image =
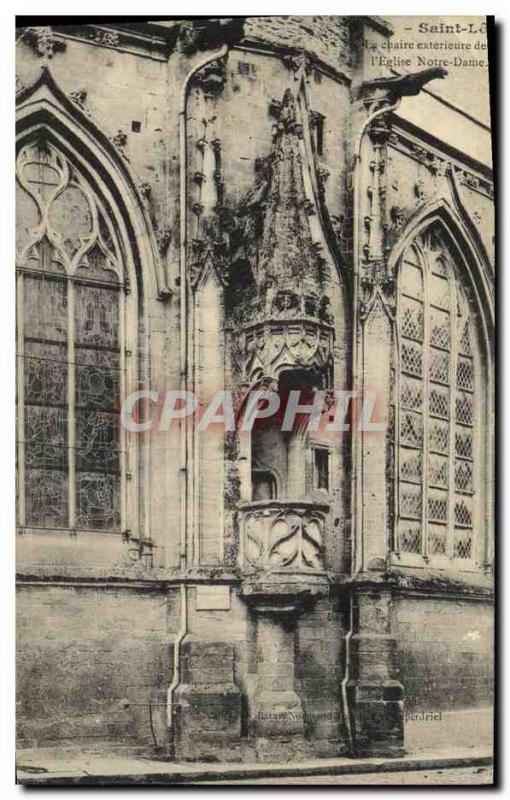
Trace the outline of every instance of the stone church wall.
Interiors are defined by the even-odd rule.
[[[391,520],[387,510],[392,493],[385,436],[366,444],[365,471],[369,473],[362,531],[351,517],[350,438],[331,461],[331,523],[325,535],[324,569],[316,586],[284,572],[267,585],[244,581],[238,564],[240,530],[238,454],[231,438],[225,441],[224,485],[219,486],[211,457],[198,466],[207,477],[211,559],[200,563],[202,504],[187,532],[188,570],[182,570],[181,518],[182,471],[179,435],[175,430],[150,432],[143,440],[144,473],[138,489],[145,528],[153,539],[147,554],[138,561],[119,534],[23,533],[18,543],[18,714],[20,746],[122,747],[164,752],[176,758],[242,760],[335,756],[349,752],[353,726],[364,736],[384,707],[381,739],[395,735],[394,754],[401,753],[401,712],[452,711],[483,707],[489,698],[492,648],[491,610],[484,600],[454,596],[392,595]],[[317,184],[332,224],[329,234],[338,248],[341,278],[333,271],[326,275],[324,292],[333,300],[337,338],[333,354],[336,388],[347,388],[352,352],[352,297],[347,288],[352,255],[352,152],[362,114],[353,102],[358,84],[350,25],[342,18],[251,18],[245,24],[245,42],[230,51],[224,67],[212,76],[222,89],[205,100],[203,83],[190,85],[187,109],[187,232],[190,254],[197,243],[201,205],[216,212],[217,195],[202,193],[206,144],[217,156],[208,186],[224,192],[222,211],[234,212],[252,190],[284,124],[277,114],[295,74],[291,57],[298,46],[314,57],[306,79],[311,112],[323,121],[321,152],[317,154]],[[146,371],[140,383],[162,391],[180,386],[180,149],[179,134],[180,88],[190,68],[206,54],[165,53],[163,46],[114,44],[100,35],[92,42],[66,36],[66,50],[56,54],[49,66],[54,80],[112,141],[134,176],[154,233],[165,290],[159,297],[145,285],[139,301],[141,324],[139,343]],[[371,167],[364,164],[361,218],[384,231],[386,251],[371,253],[370,228],[361,224],[360,249],[372,257],[363,285],[372,291],[369,268],[381,269],[404,228],[437,192],[463,204],[463,214],[490,252],[492,246],[491,197],[489,183],[454,155],[398,119],[387,141],[384,131]],[[366,326],[370,333],[365,364],[367,382],[379,379],[391,395],[392,323],[380,305]],[[229,363],[238,333],[225,315],[218,281],[209,295],[219,298],[213,334],[224,334],[210,382],[224,369],[227,388],[238,388]],[[22,87],[33,84],[41,69],[40,55],[20,41],[17,74]],[[358,719],[346,719],[342,688],[348,676],[350,696],[366,703]],[[282,694],[290,730],[266,716]],[[167,731],[168,690],[174,683],[172,729]],[[321,228],[317,202],[309,216],[315,234]],[[286,454],[273,452],[266,450],[283,474]],[[358,587],[350,572],[355,557],[362,575]],[[179,673],[174,671],[174,649],[180,646]],[[215,516],[224,496],[223,527]],[[447,161],[454,159],[456,176],[447,175]],[[207,590],[220,588],[221,599],[207,597]],[[406,575],[410,587],[418,570]],[[384,200],[374,213],[374,197]],[[391,294],[391,280],[380,291]]]
[[[164,593],[137,589],[132,586],[95,588],[89,585],[44,586],[34,585],[20,587],[18,598],[17,650],[18,744],[25,747],[73,746],[87,749],[101,747],[154,749],[154,740],[151,731],[151,716],[155,735],[161,735],[166,690],[171,661],[167,617],[172,607]]]

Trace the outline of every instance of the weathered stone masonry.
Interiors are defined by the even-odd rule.
[[[318,756],[402,753],[405,748],[404,709],[465,710],[488,706],[491,684],[493,291],[493,202],[490,164],[428,134],[406,112],[404,97],[420,95],[442,71],[391,79],[371,71],[362,52],[363,36],[389,37],[390,26],[376,18],[287,16],[119,25],[77,25],[19,30],[17,72],[18,148],[18,337],[20,418],[18,569],[18,721],[20,746],[72,746],[157,750],[172,759],[279,760]],[[317,391],[376,388],[385,430],[328,440],[302,425],[287,435],[274,426],[256,426],[252,433],[202,434],[185,422],[166,431],[119,434],[109,421],[120,396],[141,387],[194,390],[203,406],[217,389],[232,390],[240,405],[251,388],[300,389],[309,402]],[[65,362],[65,377],[23,378],[44,361],[37,347]],[[48,442],[38,451],[27,420],[35,419]],[[29,302],[34,284],[39,290],[41,313]],[[140,405],[142,422],[155,412],[148,402]],[[82,312],[80,304],[88,292],[97,299]],[[57,399],[46,387],[62,379]],[[46,506],[32,492],[37,477]]]

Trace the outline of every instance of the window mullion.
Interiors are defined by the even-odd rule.
[[[394,428],[394,471],[393,476],[394,514],[393,527],[394,525],[394,546],[396,554],[400,554],[400,452],[400,427],[401,423],[400,404],[402,380],[401,345],[400,337],[401,311],[402,304],[401,295],[400,280],[398,280],[396,319],[396,323],[394,327],[397,354],[396,361],[396,385],[395,389],[393,410]],[[401,263],[399,269],[399,275],[402,269]]]
[[[425,558],[428,554],[428,530],[427,523],[428,491],[429,433],[429,362],[430,350],[429,319],[430,315],[429,292],[429,263],[424,255],[422,261],[423,285],[423,398],[423,433],[422,456],[422,553]]]
[[[125,531],[132,526],[128,525],[127,508],[127,449],[126,444],[127,432],[123,424],[119,424],[119,453],[121,477],[120,490],[120,515],[121,531]],[[119,403],[122,404],[126,396],[126,351],[125,322],[126,304],[124,291],[119,291],[119,339]]]
[[[458,358],[457,323],[457,294],[455,280],[450,267],[449,274],[450,296],[451,300],[450,315],[451,348],[450,359],[450,404],[448,482],[448,522],[446,534],[446,553],[449,558],[453,559],[454,533],[455,484],[455,440],[456,418],[456,370]]]
[[[69,522],[70,529],[74,531],[76,524],[76,421],[75,404],[76,382],[75,355],[75,289],[72,281],[68,279],[67,284],[68,316],[68,371],[67,394],[68,418],[68,488]]]
[[[25,526],[25,399],[24,382],[25,378],[24,341],[24,277],[21,271],[17,277],[17,361],[16,365],[17,397],[17,436],[18,444],[17,448],[18,468],[17,474],[18,496],[18,520],[20,529]]]

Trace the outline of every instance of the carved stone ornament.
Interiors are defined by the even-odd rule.
[[[199,153],[198,162],[193,177],[195,187],[191,198],[191,210],[196,218],[193,222],[194,234],[188,252],[188,270],[192,287],[197,286],[204,271],[211,267],[222,284],[227,285],[229,277],[229,233],[232,223],[232,214],[224,202],[224,184],[221,168],[221,143],[213,128],[205,130],[203,136],[195,143]]]
[[[458,173],[460,182],[468,188],[481,193],[491,198],[494,196],[494,189],[493,184],[489,180],[481,178],[481,177],[465,170],[462,170]]]
[[[447,70],[442,67],[431,67],[412,73],[407,73],[403,75],[393,76],[386,76],[377,78],[364,82],[361,88],[362,94],[369,95],[379,93],[386,95],[389,101],[393,103],[396,99],[408,96],[414,96],[418,95],[425,85],[432,80],[440,79],[444,79],[448,74]]]
[[[91,34],[90,39],[91,37],[95,43],[110,47],[117,47],[120,42],[120,37],[118,32],[114,31],[108,31],[98,28],[96,28]]]
[[[45,58],[50,59],[58,52],[63,52],[66,48],[66,42],[54,34],[50,26],[40,26],[35,27],[30,27],[25,30],[22,36],[23,40],[40,56]]]
[[[418,206],[420,204],[426,201],[426,188],[424,180],[420,179],[414,184],[414,193],[416,197],[416,202]]]
[[[77,89],[69,93],[69,99],[83,111],[89,116],[89,112],[86,106],[87,92],[83,89]]]
[[[396,287],[394,275],[388,273],[385,259],[365,266],[359,280],[360,281],[359,304],[360,319],[363,321],[369,314],[375,302],[379,299],[388,314],[392,319],[395,315],[396,303]]]
[[[405,209],[397,205],[392,205],[390,212],[390,216],[392,227],[396,230],[401,230],[406,222],[407,216]]]
[[[324,570],[324,537],[325,517],[329,507],[306,502],[276,500],[271,501],[247,504],[243,511],[243,545],[245,565],[248,569],[267,571],[288,569],[301,571],[312,570]]]
[[[178,27],[177,38],[177,49],[182,53],[189,56],[199,51],[218,49],[222,44],[237,44],[244,34],[244,23],[245,17],[225,17],[216,19],[212,18],[207,18],[185,21],[181,22]]]
[[[171,241],[171,230],[167,228],[158,231],[156,235],[157,236],[158,248],[161,255],[165,255],[167,251]]]
[[[244,346],[242,371],[244,380],[251,382],[265,376],[276,377],[283,368],[301,368],[321,372],[325,378],[330,373],[334,339],[333,320],[327,297],[327,269],[320,243],[313,240],[310,227],[310,218],[315,205],[305,191],[301,140],[303,131],[294,95],[289,88],[280,102],[271,101],[271,112],[276,118],[271,155],[258,161],[257,178],[254,188],[245,199],[238,219],[240,244],[237,265],[234,257],[233,278],[233,312]],[[235,285],[240,275],[244,275],[244,285]]]
[[[430,167],[432,171],[437,178],[442,178],[446,176],[448,169],[448,162],[434,155],[430,164]]]
[[[298,52],[285,54],[282,58],[285,65],[290,70],[296,74],[302,70],[306,75],[310,75],[313,67],[311,59],[305,51]]]
[[[222,91],[226,82],[226,71],[225,67],[226,63],[225,57],[209,63],[198,72],[194,79],[194,85],[201,88],[204,92],[205,96],[212,99],[217,97]]]
[[[263,377],[277,378],[281,371],[291,368],[305,369],[326,376],[330,373],[334,340],[334,332],[331,327],[315,322],[303,320],[293,322],[281,320],[255,324],[244,333],[244,380],[251,385]]]
[[[267,308],[266,295],[274,296],[280,290],[292,289],[299,295],[323,295],[324,291],[323,259],[311,235],[310,226],[310,200],[305,193],[301,147],[302,126],[297,116],[296,101],[291,91],[287,89],[278,110],[273,103],[274,110],[277,114],[272,151],[266,158],[257,160],[257,177],[254,187],[244,200],[238,216],[242,233],[242,245],[245,257],[250,262],[254,282],[262,299],[262,307]]]
[[[323,167],[318,170],[318,176],[322,187],[324,188],[325,185],[329,177],[330,173],[328,169],[324,167]]]
[[[207,264],[211,264],[220,282],[226,286],[229,276],[229,269],[224,246],[222,242],[218,242],[210,238],[207,242],[199,240],[194,240],[192,245],[193,259],[189,267],[189,275],[191,286],[196,288],[206,268]]]
[[[124,148],[127,144],[128,138],[127,134],[120,130],[115,135],[111,137],[111,141],[121,155],[128,161],[128,158]]]
[[[146,203],[150,200],[152,188],[150,183],[146,182],[145,182],[141,184],[140,183],[139,189],[140,193],[143,198]]]

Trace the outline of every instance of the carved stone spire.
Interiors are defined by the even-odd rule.
[[[238,338],[244,353],[241,357],[244,378],[249,385],[256,379],[277,377],[280,370],[295,368],[313,370],[329,380],[334,333],[328,290],[329,264],[323,256],[322,243],[316,234],[314,239],[310,216],[317,214],[311,187],[306,185],[306,153],[299,107],[293,92],[288,88],[281,102],[271,102],[271,113],[276,117],[271,153],[256,165],[258,177],[252,190],[245,199],[237,216],[239,225],[234,233],[235,243],[229,301],[233,321],[243,335]]]
[[[313,212],[305,192],[300,141],[303,135],[302,126],[297,118],[296,101],[290,89],[286,90],[281,103],[271,105],[277,118],[274,130],[272,153],[261,163],[260,177],[245,204],[248,215],[258,216],[258,235],[252,238],[251,259],[255,280],[262,295],[269,291],[292,288],[296,293],[321,294],[323,280],[321,273],[322,261],[312,240],[308,216]]]

